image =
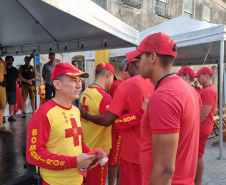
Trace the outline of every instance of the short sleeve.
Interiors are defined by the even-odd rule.
[[[19,68],[18,74],[21,75],[22,75],[23,70],[21,65]]]
[[[99,110],[100,114],[105,114],[109,107],[110,102],[111,104],[112,99],[107,93],[106,94],[102,99],[100,103]]]
[[[46,73],[46,64],[44,64],[42,71],[42,75],[45,75]]]
[[[214,93],[210,90],[209,90],[205,91],[205,92],[200,94],[202,101],[202,105],[213,105],[215,100],[215,98]]]
[[[148,103],[148,107],[147,112],[148,110],[149,123],[152,130],[152,133],[157,134],[178,133],[180,130],[180,121],[182,113],[180,102],[179,102],[173,97],[165,93],[159,92],[151,95],[151,96]]]
[[[121,116],[123,114],[125,106],[126,106],[126,99],[123,92],[120,87],[118,87],[115,92],[114,95],[113,99],[109,107],[108,111],[109,111],[118,116]]]

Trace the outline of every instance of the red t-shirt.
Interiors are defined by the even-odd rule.
[[[152,93],[154,89],[154,85],[151,83],[149,79],[143,79],[140,74],[135,76],[125,81],[117,88],[115,92],[114,97],[109,107],[108,111],[109,111],[116,115],[120,116],[120,115],[133,112],[138,109],[142,107],[142,104],[144,100],[148,95],[148,94]],[[139,124],[137,125],[132,127],[124,130],[122,144],[121,158],[126,161],[132,163],[140,164],[140,155],[141,133],[141,125]]]
[[[208,85],[200,91],[199,92],[200,96],[202,100],[202,105],[212,105],[212,107],[208,115],[205,120],[200,123],[200,133],[205,134],[211,134],[211,133],[213,129],[213,117],[215,114],[216,106],[218,97],[217,92],[214,86],[215,85]]]
[[[191,86],[178,76],[169,77],[161,81],[156,91],[150,96],[147,109],[144,114],[142,120],[141,157],[142,179],[142,185],[148,185],[153,167],[152,144],[152,134],[158,134],[179,133],[179,139],[175,167],[175,171],[172,182],[172,185],[193,185],[196,171],[198,154],[199,129],[199,125],[201,106],[201,100],[197,92]]]
[[[198,86],[195,87],[195,88],[197,91],[198,92],[201,90],[203,90]]]
[[[108,94],[113,98],[114,93],[117,88],[122,82],[119,78],[118,80],[115,80],[112,84],[110,90],[107,91]]]

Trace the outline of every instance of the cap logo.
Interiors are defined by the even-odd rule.
[[[105,63],[100,63],[104,66],[105,66]]]
[[[169,42],[169,44],[172,39],[170,37]]]

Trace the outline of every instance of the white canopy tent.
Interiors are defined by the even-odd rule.
[[[223,159],[223,139],[222,122],[223,118],[222,114],[223,102],[223,79],[225,52],[225,48],[226,30],[224,25],[211,24],[209,23],[196,20],[182,16],[180,16],[163,23],[140,32],[139,37],[140,42],[147,36],[153,33],[160,32],[164,33],[170,36],[174,40],[178,47],[178,54],[174,65],[190,65],[203,64],[205,61],[205,64],[219,64],[219,94],[220,126],[220,138],[219,155],[219,159]],[[124,56],[126,52],[128,52],[134,49],[134,47],[129,47],[131,48],[117,49],[110,50],[110,57]]]
[[[19,55],[31,54],[34,50],[36,54],[43,54],[51,52],[68,52],[73,51],[105,49],[123,47],[128,47],[139,44],[138,43],[139,32],[115,17],[100,7],[90,0],[6,0],[0,0],[0,42],[3,48],[2,54]]]
[[[147,36],[153,33],[160,32],[164,33],[170,36],[174,41],[177,45],[178,49],[178,55],[175,64],[181,65],[194,64],[192,65],[199,64],[203,64],[203,60],[205,57],[210,47],[210,51],[208,54],[207,59],[204,63],[216,63],[216,61],[219,57],[219,52],[220,46],[218,42],[224,37],[225,29],[225,25],[218,25],[200,21],[182,16],[180,16],[140,32],[139,37],[139,43]],[[132,51],[136,47],[129,47],[131,48],[115,49],[110,50],[110,57],[124,56],[126,52]]]

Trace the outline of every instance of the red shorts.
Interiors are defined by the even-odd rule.
[[[14,112],[18,112],[18,110],[22,110],[22,99],[17,99],[17,102],[14,106]]]
[[[123,130],[118,130],[116,131],[112,131],[112,147],[109,154],[109,164],[112,165],[118,165],[120,164],[121,148],[122,142]]]
[[[198,158],[201,158],[203,155],[205,150],[206,142],[207,139],[209,135],[207,134],[200,134],[199,141],[199,145]]]
[[[45,98],[41,98],[40,96],[40,106],[44,104],[46,100]]]
[[[130,163],[122,159],[121,158],[121,163],[120,180],[120,185],[140,185],[142,181],[142,177],[141,168],[140,164]]]
[[[46,183],[42,178],[42,185],[48,185],[50,184]],[[83,183],[80,185],[85,185]]]
[[[87,175],[85,179],[85,182],[87,182],[87,185],[105,185],[106,183],[107,174],[108,168],[108,162],[103,166],[97,165],[97,166],[89,170],[87,170]]]

